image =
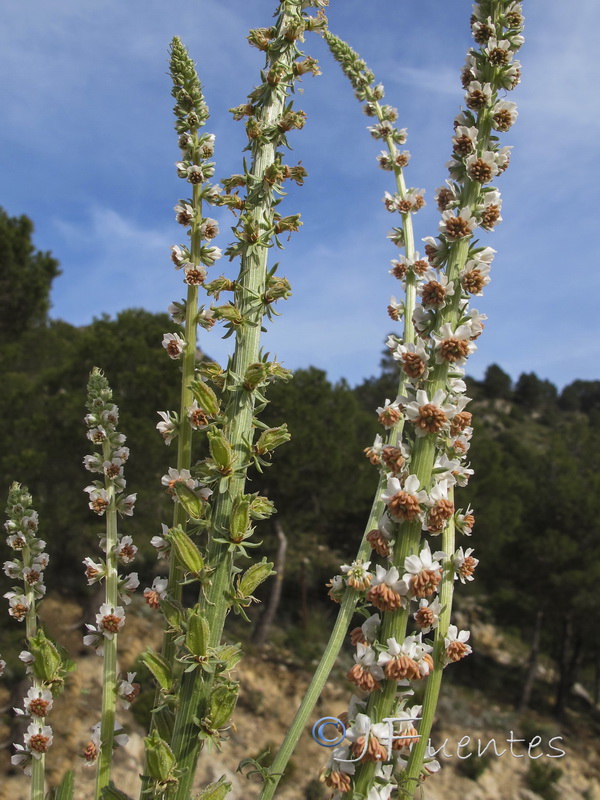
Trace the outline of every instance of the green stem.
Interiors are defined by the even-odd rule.
[[[272,800],[282,775],[293,753],[301,735],[320,696],[341,649],[353,616],[359,595],[349,586],[344,594],[335,624],[323,654],[289,729],[269,770],[269,780],[264,783],[258,800]],[[357,555],[355,560],[366,561],[371,551],[371,546],[366,538],[369,532],[377,527],[385,506],[380,497],[386,486],[387,478],[382,473],[379,480],[372,506]],[[416,300],[416,283],[412,274],[407,281],[404,321],[404,342],[414,342],[415,336],[412,318]],[[406,255],[408,259],[414,256],[414,238],[411,214],[402,214]],[[395,164],[393,169],[398,193],[404,198],[407,190],[402,169]],[[402,433],[404,423],[403,419],[387,432],[386,443],[395,445]],[[397,153],[392,137],[386,137],[386,143],[393,162]],[[406,375],[402,372],[399,382],[398,395],[404,394]],[[384,119],[380,104],[376,100],[374,104],[379,121]]]
[[[117,659],[117,636],[116,632],[111,639],[105,638],[103,657],[103,677],[100,740],[100,751],[97,764],[95,799],[99,800],[102,790],[109,782],[111,773],[114,733],[116,697]],[[106,559],[105,602],[114,609],[118,604],[118,577],[116,549],[117,543],[117,515],[114,482],[106,475],[105,486],[108,495],[109,503],[106,513]],[[109,442],[104,442],[102,447],[104,460],[111,461],[111,446]]]
[[[440,592],[441,611],[438,626],[435,633],[433,656],[434,668],[428,677],[422,710],[422,715],[419,727],[420,740],[413,746],[404,778],[406,791],[412,796],[422,770],[422,766],[427,749],[439,696],[445,660],[445,652],[444,641],[450,623],[454,585],[454,571],[450,561],[443,576]],[[444,530],[442,538],[442,549],[450,559],[455,549],[455,524],[452,516]],[[448,493],[449,500],[453,500],[453,488]]]
[[[186,303],[185,336],[186,345],[182,358],[182,371],[177,462],[177,470],[190,469],[192,457],[192,440],[193,430],[187,418],[187,410],[192,404],[193,396],[189,387],[194,378],[197,335],[198,286],[188,285]],[[202,210],[200,184],[193,184],[193,207],[198,213],[192,232],[190,253],[192,261],[197,267],[200,263],[201,237],[198,228]],[[174,548],[171,548],[167,593],[176,601],[180,601],[182,594],[182,569]],[[162,654],[168,662],[172,663],[175,653],[175,640],[177,632],[166,629],[163,640]],[[181,503],[175,502],[173,517],[173,527],[181,526],[185,530],[187,525],[188,517]],[[200,159],[196,154],[193,163],[199,163]]]
[[[231,477],[226,491],[219,493],[214,503],[211,521],[212,538],[209,545],[207,561],[214,568],[209,589],[200,598],[209,626],[209,647],[219,646],[229,606],[228,594],[231,588],[233,557],[227,545],[214,541],[219,537],[226,537],[234,499],[244,492],[246,478],[244,465],[247,461],[247,442],[252,438],[255,395],[237,385],[233,389],[234,395],[226,411],[228,419],[224,427],[224,433],[233,450],[239,472]],[[194,720],[205,716],[213,682],[199,669],[183,674],[179,696],[179,704],[171,744],[181,774],[178,785],[171,790],[169,796],[175,800],[188,800],[195,773],[201,743],[198,738],[198,728]],[[265,246],[243,256],[236,291],[236,301],[245,323],[238,329],[231,371],[242,379],[248,367],[259,360],[261,325],[264,309],[260,299],[265,289],[268,250]],[[254,144],[251,177],[261,181],[266,168],[275,163],[276,147],[272,142]],[[259,119],[267,129],[274,125],[283,112],[288,90],[283,87],[271,93]],[[263,229],[266,220],[273,220],[273,196],[268,191],[250,212],[252,217]],[[300,16],[300,0],[288,0],[281,5],[277,28],[278,34],[286,23]],[[295,46],[291,44],[279,58],[290,67],[295,57]]]
[[[44,800],[45,768],[45,754],[42,754],[40,758],[32,758],[31,787],[31,800]],[[28,610],[25,621],[26,629],[26,637],[28,641],[37,635],[37,616],[36,601],[34,589],[26,580],[24,584],[26,599],[27,597]],[[31,549],[27,543],[22,549],[23,563],[23,567],[31,567]],[[44,689],[40,680],[34,676],[32,680],[32,686],[36,689]],[[36,722],[43,726],[45,719],[36,717]]]

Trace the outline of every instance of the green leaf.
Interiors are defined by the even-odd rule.
[[[149,669],[160,686],[164,690],[169,690],[173,682],[173,677],[171,665],[159,654],[149,649],[140,656],[140,658],[145,666]]]
[[[75,784],[74,770],[69,770],[64,775],[59,786],[51,790],[46,796],[46,800],[73,800]]]

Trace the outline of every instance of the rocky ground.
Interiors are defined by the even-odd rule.
[[[492,703],[478,691],[452,686],[440,705],[433,744],[439,748],[447,738],[447,758],[441,757],[442,771],[428,779],[422,789],[423,800],[441,800],[452,796],[470,800],[534,800],[541,796],[533,792],[527,775],[532,763],[551,765],[563,771],[556,785],[556,797],[600,800],[600,754],[591,720],[582,712],[560,731],[550,719],[530,716],[527,731],[540,733],[543,747],[532,752],[558,753],[547,746],[552,735],[562,735],[564,740],[553,743],[565,751],[564,757],[533,759],[506,754],[487,758],[483,771],[477,776],[479,761],[457,758],[457,743],[467,734],[472,742],[460,751],[463,755],[481,740],[482,747],[493,737],[500,753],[512,729],[518,737],[519,722],[510,707]],[[229,740],[223,744],[223,752],[204,753],[198,775],[197,788],[225,774],[233,785],[231,800],[257,797],[259,785],[236,771],[241,758],[254,757],[278,744],[305,690],[310,674],[298,666],[290,655],[268,649],[245,658],[239,673],[241,687],[240,698]],[[76,800],[88,800],[93,794],[94,771],[85,768],[79,755],[89,739],[89,730],[99,717],[101,660],[93,655],[78,656],[78,668],[48,721],[53,725],[55,741],[47,759],[49,784],[54,786],[64,771],[76,761]],[[308,728],[294,755],[289,775],[285,778],[277,795],[282,800],[325,800],[329,795],[317,781],[319,767],[327,760],[327,752],[313,741]],[[116,753],[114,779],[118,787],[137,799],[144,731],[129,712],[122,711],[119,718],[129,733],[129,744]],[[44,603],[48,626],[73,653],[81,654],[80,609],[50,596]],[[127,671],[147,645],[157,645],[157,632],[143,607],[144,616],[128,615],[127,633],[121,636],[121,670]],[[0,786],[0,800],[24,800],[28,795],[28,780],[10,766],[10,729],[5,715],[0,740],[6,744],[0,751],[0,770],[4,777]],[[313,718],[342,713],[349,693],[339,674],[328,683]],[[493,631],[480,628],[479,647],[493,647]],[[0,708],[10,702],[6,688],[0,698]],[[527,752],[515,744],[515,753]],[[537,787],[548,800],[552,796]]]

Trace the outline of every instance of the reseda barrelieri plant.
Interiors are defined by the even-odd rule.
[[[463,368],[482,330],[485,316],[469,307],[469,297],[483,295],[495,250],[472,239],[477,228],[490,232],[501,219],[500,193],[489,183],[508,167],[510,147],[499,147],[497,133],[508,131],[517,118],[516,105],[499,95],[520,83],[520,64],[513,57],[522,44],[523,16],[518,2],[483,0],[475,5],[470,27],[478,49],[470,49],[462,75],[466,108],[455,118],[450,178],[435,194],[442,217],[438,238],[424,238],[424,258],[415,250],[412,217],[424,204],[423,190],[407,189],[402,172],[409,162],[410,152],[397,150],[406,140],[406,130],[396,128],[397,109],[381,104],[385,91],[354,50],[328,31],[324,34],[331,51],[348,77],[367,116],[377,118],[368,131],[387,148],[376,157],[381,168],[394,172],[396,191],[383,197],[388,212],[401,214],[402,224],[389,233],[390,240],[405,251],[392,261],[391,274],[403,284],[404,301],[392,297],[387,311],[392,320],[403,321],[403,336],[391,335],[387,343],[400,368],[399,395],[376,410],[385,431],[365,453],[380,470],[380,480],[365,534],[355,561],[343,567],[330,583],[330,597],[342,605],[330,641],[295,718],[269,772],[259,800],[269,800],[328,677],[357,601],[366,621],[350,632],[356,660],[347,677],[357,690],[342,721],[346,729],[320,779],[345,798],[387,799],[396,788],[401,796],[412,797],[417,785],[440,766],[426,750],[445,666],[470,654],[469,634],[450,623],[454,581],[472,581],[478,561],[471,548],[455,547],[455,531],[470,537],[475,520],[471,509],[455,509],[453,487],[466,485],[472,472],[466,461],[472,430]],[[423,706],[410,705],[411,683],[427,680]],[[433,552],[428,537],[441,537],[441,549]],[[415,629],[406,635],[410,621]],[[433,633],[433,641],[422,638]]]
[[[401,250],[389,270],[402,286],[404,298],[392,297],[387,313],[403,327],[387,341],[400,370],[397,396],[376,409],[383,431],[365,453],[379,471],[379,483],[357,558],[329,582],[329,596],[341,606],[329,644],[278,755],[270,767],[245,759],[265,780],[260,800],[270,800],[328,677],[357,608],[365,620],[349,634],[357,655],[347,678],[356,689],[343,720],[346,743],[336,748],[320,777],[341,799],[387,800],[393,792],[411,798],[421,781],[440,766],[426,750],[444,668],[469,654],[468,634],[450,623],[454,582],[472,580],[478,562],[471,548],[455,547],[455,532],[469,536],[475,523],[471,509],[455,508],[454,488],[466,484],[472,472],[466,461],[472,430],[463,369],[486,318],[468,305],[470,295],[480,296],[487,282],[494,251],[473,239],[477,228],[490,232],[501,219],[500,195],[490,182],[509,166],[509,147],[500,147],[496,133],[507,131],[517,118],[516,106],[499,95],[519,84],[520,68],[513,56],[522,44],[520,4],[511,0],[479,0],[470,23],[477,48],[470,49],[462,75],[466,107],[455,120],[449,181],[435,195],[442,216],[438,238],[426,237],[423,257],[415,247],[412,216],[424,205],[424,190],[406,187],[406,130],[395,127],[398,111],[383,102],[384,90],[357,54],[326,29],[325,0],[285,0],[278,5],[273,26],[251,30],[248,42],[267,56],[260,84],[232,114],[245,122],[250,157],[242,172],[213,184],[215,136],[201,132],[209,114],[194,65],[179,38],[172,40],[170,65],[180,157],[176,171],[192,192],[175,206],[176,219],[187,232],[188,242],[173,247],[170,255],[186,286],[186,297],[168,308],[181,331],[162,337],[166,354],[181,364],[180,409],[161,411],[157,429],[168,446],[176,442],[176,460],[161,480],[173,503],[173,518],[151,541],[166,570],[143,593],[149,608],[163,620],[162,652],[147,651],[141,658],[158,685],[147,739],[140,798],[190,800],[199,753],[207,744],[219,748],[237,700],[238,686],[233,671],[242,654],[239,645],[222,643],[224,623],[230,610],[245,617],[256,587],[273,572],[265,558],[247,564],[256,546],[253,523],[276,512],[270,499],[246,492],[247,471],[268,467],[273,450],[290,438],[285,424],[269,429],[259,418],[268,384],[292,375],[260,349],[263,320],[273,318],[275,301],[289,297],[290,284],[267,265],[268,249],[301,226],[299,215],[278,214],[285,180],[304,183],[305,168],[283,163],[288,132],[304,127],[307,115],[294,109],[290,97],[300,76],[319,73],[317,62],[297,49],[307,31],[321,32],[373,122],[369,133],[386,147],[377,158],[380,167],[393,173],[396,188],[383,198],[387,210],[401,216],[388,238]],[[106,377],[95,368],[88,383],[88,439],[100,449],[84,459],[85,468],[103,477],[86,488],[90,508],[107,522],[100,543],[103,557],[83,561],[88,584],[104,581],[105,599],[83,640],[103,659],[102,716],[83,752],[85,763],[96,766],[96,799],[129,800],[110,780],[113,748],[127,740],[116,718],[116,700],[126,709],[140,692],[135,673],[118,674],[118,638],[125,625],[125,609],[139,583],[136,573],[119,575],[118,564],[129,565],[138,550],[129,536],[118,533],[118,516],[131,516],[136,495],[126,495],[123,467],[130,453],[117,429],[118,415]],[[53,739],[45,718],[72,664],[38,627],[36,603],[43,595],[44,543],[35,538],[38,522],[27,491],[15,483],[8,496],[8,544],[22,556],[5,563],[5,573],[20,583],[7,593],[12,617],[26,622],[28,650],[21,654],[33,681],[19,713],[33,719],[12,761],[32,773],[32,800],[44,798],[44,756]],[[219,234],[218,222],[204,213],[207,205],[227,206],[235,215],[234,242],[224,250],[229,259],[241,259],[237,276],[208,279],[208,271],[224,254],[213,242]],[[209,331],[221,321],[235,348],[226,366],[198,360],[198,327]],[[222,800],[232,786],[223,777],[196,795],[204,800]],[[205,435],[209,456],[193,464],[192,445],[197,434]],[[73,776],[67,773],[55,800],[73,800]],[[412,684],[426,680],[423,706],[411,705]],[[197,584],[197,603],[184,604],[184,585]],[[200,288],[208,299],[199,305]]]

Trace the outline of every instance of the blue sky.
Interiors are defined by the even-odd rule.
[[[173,167],[179,156],[172,120],[167,50],[171,37],[179,34],[197,63],[212,117],[205,130],[216,133],[216,178],[240,171],[245,130],[226,113],[258,83],[263,55],[246,44],[247,28],[269,25],[275,0],[204,0],[184,5],[157,0],[7,0],[0,34],[0,106],[4,111],[0,135],[0,205],[13,215],[25,213],[35,221],[35,245],[59,258],[63,273],[54,285],[52,314],[80,326],[98,315],[132,307],[161,311],[185,291],[169,259],[169,247],[184,240],[171,208],[189,193]],[[577,378],[600,379],[599,242],[598,156],[600,137],[600,94],[597,89],[600,5],[594,0],[569,5],[560,0],[524,3],[526,43],[521,52],[523,83],[509,98],[518,103],[519,121],[502,142],[514,146],[511,168],[497,181],[503,197],[503,223],[483,240],[498,251],[487,293],[474,304],[490,317],[467,372],[477,378],[495,361],[514,377],[529,370],[562,386]],[[273,253],[294,290],[266,337],[265,346],[290,368],[314,365],[353,384],[377,372],[383,342],[392,325],[384,309],[400,286],[387,272],[396,253],[385,237],[394,220],[380,201],[391,180],[374,162],[379,149],[366,130],[368,121],[320,37],[309,35],[303,50],[319,59],[324,75],[304,78],[295,106],[308,112],[308,125],[291,136],[291,164],[300,159],[310,174],[303,188],[294,188],[281,206],[282,213],[301,212],[304,225],[283,252]],[[408,185],[426,189],[428,206],[415,217],[417,237],[436,234],[438,215],[432,195],[445,178],[453,119],[462,101],[459,74],[469,42],[469,0],[330,0],[330,27],[357,49],[386,88],[386,101],[399,108],[399,125],[408,128],[411,162],[406,171]],[[229,348],[216,330],[202,336],[202,348],[221,359]],[[215,243],[225,248],[233,217],[219,209],[222,234]],[[216,270],[232,268],[222,260]]]

